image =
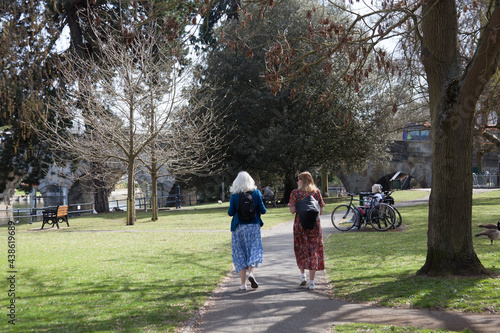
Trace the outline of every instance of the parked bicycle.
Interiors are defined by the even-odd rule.
[[[393,207],[387,203],[381,202],[375,205],[372,200],[367,204],[357,206],[353,204],[354,193],[347,193],[351,198],[349,204],[343,204],[336,207],[331,214],[331,220],[334,227],[340,231],[347,231],[353,229],[355,226],[360,229],[364,228],[368,222],[376,231],[385,231],[393,227],[396,222],[396,213]]]
[[[395,191],[384,191],[384,198],[383,202],[388,204],[392,206],[395,211],[396,215],[396,221],[394,225],[394,229],[395,228],[399,227],[402,223],[402,218],[400,213],[396,207],[394,205],[395,202],[393,197],[390,195]]]

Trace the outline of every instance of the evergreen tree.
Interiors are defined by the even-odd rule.
[[[325,75],[326,71],[336,71],[341,74],[346,61],[340,58],[328,68],[311,71],[303,82],[290,85],[278,92],[271,92],[264,82],[265,64],[265,51],[276,46],[274,35],[280,31],[286,31],[287,35],[297,37],[307,28],[306,12],[302,7],[302,1],[288,1],[286,5],[275,7],[262,19],[251,19],[249,15],[240,15],[239,20],[228,20],[217,32],[219,43],[210,48],[200,71],[200,84],[215,87],[219,109],[227,112],[224,122],[227,137],[226,182],[230,181],[238,171],[243,169],[257,173],[271,172],[282,176],[286,188],[285,199],[296,185],[294,180],[298,171],[322,167],[335,171],[345,167],[351,169],[359,168],[365,165],[366,161],[380,158],[383,154],[384,133],[377,131],[382,121],[381,117],[372,117],[367,107],[344,83],[331,88],[332,79]],[[244,42],[246,47],[230,42],[236,38]],[[238,35],[229,36],[238,28]],[[248,14],[251,8],[247,6]]]

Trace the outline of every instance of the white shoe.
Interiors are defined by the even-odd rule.
[[[356,226],[354,226],[350,229],[353,230],[357,230],[360,229]]]
[[[240,285],[239,290],[242,291],[247,290],[247,286],[245,285]]]
[[[308,287],[310,291],[311,290],[314,290],[315,289],[315,285],[314,282],[310,282]]]
[[[301,277],[300,286],[305,286],[307,282],[306,277]]]

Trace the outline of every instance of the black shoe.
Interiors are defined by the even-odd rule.
[[[253,275],[249,275],[248,278],[252,288],[258,288],[258,284]]]

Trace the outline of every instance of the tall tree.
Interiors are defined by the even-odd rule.
[[[10,197],[22,179],[26,177],[25,182],[31,185],[37,185],[39,180],[45,173],[45,167],[44,162],[50,161],[50,155],[45,148],[41,145],[28,124],[32,119],[32,111],[43,107],[46,100],[53,92],[57,77],[57,56],[50,52],[59,37],[57,25],[52,22],[47,22],[43,7],[43,1],[0,1],[0,34],[2,41],[0,45],[0,63],[2,70],[0,74],[0,135],[2,144],[0,148],[0,200],[4,200],[8,203]]]
[[[36,118],[37,110],[45,108],[50,97],[61,82],[58,70],[61,56],[68,52],[87,53],[92,48],[88,43],[88,27],[80,15],[86,7],[99,7],[108,11],[119,6],[118,2],[107,5],[107,1],[69,0],[35,0],[31,1],[13,0],[1,2],[0,16],[2,23],[0,27],[3,40],[1,48],[3,68],[10,69],[2,72],[1,91],[3,118],[0,123],[7,123],[9,131],[4,132],[3,138],[4,148],[0,157],[1,171],[5,176],[0,178],[0,193],[6,188],[10,190],[17,186],[22,180],[31,186],[36,185],[45,174],[46,167],[52,164],[53,156],[50,149],[39,142],[32,129],[34,124],[39,124]],[[60,42],[64,40],[63,29],[68,26],[70,33],[69,43]],[[8,197],[10,193],[4,193],[4,197]]]
[[[404,69],[395,67],[388,54],[375,46],[381,41],[389,37],[401,34],[408,37],[398,44],[403,55],[410,49],[419,49],[427,81],[432,131],[432,192],[429,204],[428,249],[426,261],[417,274],[434,275],[473,275],[489,273],[480,262],[473,248],[471,224],[472,214],[472,175],[473,125],[476,106],[485,87],[497,69],[497,61],[500,49],[500,39],[497,32],[500,27],[500,5],[499,1],[476,2],[445,0],[430,0],[397,2],[381,0],[373,2],[380,7],[366,7],[362,14],[352,15],[350,20],[338,21],[325,17],[315,22],[311,21],[309,35],[317,38],[309,42],[316,44],[316,53],[326,56],[323,61],[328,61],[332,54],[347,53],[351,62],[349,77],[353,85],[362,85],[367,70],[371,64],[366,61],[368,53],[376,53],[375,67],[390,72],[402,73]],[[305,56],[292,47],[287,46],[279,56],[276,52],[271,53],[279,59],[268,66],[268,80],[276,90],[285,82],[280,78],[292,79],[300,69],[311,64],[303,61]],[[281,45],[290,45],[291,41],[282,38]],[[469,38],[480,31],[480,39]],[[342,6],[334,1],[329,1],[332,5]],[[365,28],[360,30],[360,24],[365,24]],[[467,20],[468,24],[459,24]]]
[[[98,162],[105,166],[111,163],[124,165],[128,179],[127,204],[127,224],[132,225],[135,221],[135,175],[140,155],[160,137],[167,138],[171,141],[180,139],[167,132],[179,114],[187,100],[179,91],[180,82],[189,78],[189,71],[182,67],[184,56],[176,34],[182,26],[173,18],[155,18],[149,13],[146,20],[141,15],[122,17],[119,29],[109,25],[101,30],[94,30],[95,37],[92,41],[95,48],[88,61],[81,61],[81,57],[74,53],[67,56],[61,70],[68,85],[67,89],[59,89],[59,98],[52,104],[56,119],[74,124],[69,131],[63,131],[59,124],[46,123],[46,133],[40,132],[46,140],[62,150],[70,152],[81,158]],[[100,17],[93,12],[89,12],[88,17],[92,25],[99,26]],[[47,113],[43,113],[41,119],[47,119]],[[154,119],[155,126],[149,126]],[[114,17],[121,17],[117,12]]]
[[[203,84],[217,86],[217,99],[229,112],[223,123],[230,132],[227,137],[228,149],[226,166],[227,174],[226,184],[242,168],[256,173],[271,172],[282,175],[285,180],[285,199],[296,185],[294,179],[299,170],[329,166],[335,171],[345,165],[361,167],[369,159],[376,159],[383,156],[384,131],[377,131],[382,123],[382,117],[368,116],[373,110],[355,96],[348,97],[352,92],[343,84],[331,89],[331,79],[324,74],[333,71],[341,71],[346,61],[339,57],[336,62],[319,69],[314,69],[302,84],[291,85],[276,93],[270,92],[263,79],[265,51],[275,46],[275,31],[286,31],[289,35],[298,37],[308,23],[301,1],[288,1],[286,6],[276,7],[262,20],[252,18],[252,6],[248,5],[242,10],[238,21],[228,20],[217,32],[219,42],[226,45],[216,44],[208,51],[200,79]],[[245,48],[232,41],[237,39],[244,42]],[[362,160],[355,152],[363,150],[364,154]],[[303,44],[304,50],[312,51],[313,47]]]
[[[209,89],[205,89],[203,94],[198,95],[203,99],[199,100],[192,97],[189,90],[184,91],[183,94],[189,102],[177,109],[173,114],[169,123],[144,149],[138,156],[141,166],[149,173],[151,180],[152,221],[158,220],[158,180],[164,178],[187,181],[192,176],[206,176],[216,172],[218,163],[222,157],[223,134],[212,135],[219,126],[221,116],[215,114],[212,107],[207,107],[211,102],[213,93]],[[146,119],[150,122],[146,126],[150,134],[158,131],[161,124],[157,119],[159,106],[156,100],[152,99]]]
[[[497,60],[500,53],[500,39],[497,35],[500,28],[500,2],[492,2],[487,22],[481,29],[481,37],[477,44],[471,61],[464,68],[459,51],[458,31],[458,15],[456,2],[451,0],[437,1],[423,1],[422,12],[422,61],[426,70],[429,87],[432,127],[432,142],[433,154],[432,167],[433,173],[429,212],[428,249],[426,261],[423,267],[419,270],[419,274],[455,274],[474,275],[487,273],[474,251],[472,240],[472,169],[473,127],[476,106],[485,87],[497,69]],[[445,232],[450,226],[453,233]]]
[[[48,98],[58,86],[65,83],[58,72],[60,58],[69,53],[75,53],[84,61],[98,49],[93,44],[94,32],[109,26],[117,29],[125,21],[135,16],[145,18],[152,12],[157,16],[170,19],[173,24],[164,32],[172,41],[189,32],[185,28],[187,24],[197,24],[196,9],[205,14],[213,1],[201,3],[195,1],[175,0],[142,1],[116,0],[1,0],[0,5],[0,33],[3,41],[0,47],[2,67],[7,70],[2,71],[0,83],[0,96],[2,111],[0,123],[3,147],[0,158],[0,197],[8,198],[10,193],[27,174],[26,182],[35,185],[44,174],[44,166],[51,164],[52,154],[44,145],[40,146],[31,126],[37,122],[35,108],[46,108]],[[108,205],[106,192],[109,187],[109,180],[98,174],[98,169],[94,168],[98,179],[93,183],[104,183],[96,188],[96,207]],[[91,18],[87,17],[87,11],[92,11],[95,16]],[[121,13],[121,17],[116,16],[115,13]],[[180,46],[177,51],[184,52]]]

